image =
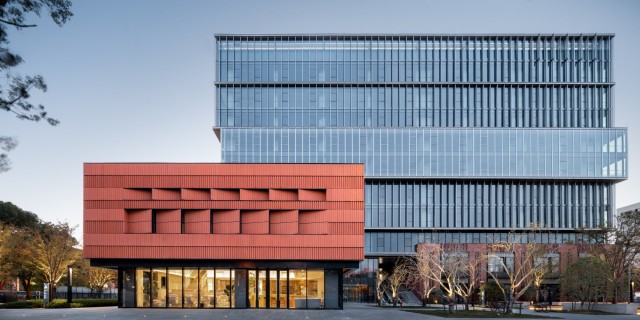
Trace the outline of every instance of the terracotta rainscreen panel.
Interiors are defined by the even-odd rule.
[[[241,210],[241,233],[246,234],[269,234],[269,210]]]
[[[356,261],[364,258],[364,166],[360,164],[221,164],[113,163],[113,164],[84,164],[84,253],[85,258],[119,259],[290,260],[313,260]]]
[[[212,214],[211,216],[213,227],[213,233],[218,234],[235,234],[240,233],[240,210],[212,210]]]
[[[184,220],[184,233],[191,234],[195,234],[210,233],[211,229],[211,223],[210,221],[211,213],[209,209],[202,209],[200,210],[183,210],[182,213]]]
[[[210,200],[211,198],[211,190],[209,189],[197,189],[183,188],[185,189],[181,189],[182,195],[181,195],[183,200]]]
[[[215,200],[240,200],[240,190],[238,189],[212,189],[211,191],[212,199]]]
[[[326,190],[320,190],[304,189],[300,189],[299,192],[299,200],[308,201],[325,201],[326,199]]]
[[[152,193],[151,188],[125,188],[124,191],[123,200],[151,200],[152,198]]]
[[[269,200],[269,193],[268,189],[241,189],[240,192],[240,200]]]
[[[180,189],[152,189],[152,199],[155,200],[180,200],[181,198],[181,194]]]
[[[298,214],[297,210],[274,210],[269,212],[269,234],[298,234]]]
[[[269,200],[295,201],[298,200],[298,190],[296,189],[270,189],[269,192]]]
[[[180,210],[153,210],[153,214],[155,215],[155,233],[161,234],[166,233],[172,234],[173,233],[181,233],[181,214]]]
[[[328,234],[327,217],[327,212],[323,211],[319,211],[301,210],[299,213],[299,234]]]

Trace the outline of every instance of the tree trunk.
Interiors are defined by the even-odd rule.
[[[454,314],[455,312],[455,304],[452,299],[451,301],[450,299],[449,306],[449,314]]]
[[[617,280],[614,284],[613,289],[614,289],[612,301],[612,304],[617,304],[618,300],[618,285]]]
[[[539,295],[540,291],[540,287],[538,286],[536,286],[536,303],[540,303]]]
[[[50,282],[49,285],[49,302],[52,302],[54,297],[53,294],[54,296],[54,283]]]
[[[26,299],[29,300],[32,298],[30,287],[31,285],[31,278],[28,278],[22,277],[20,280],[26,292]]]

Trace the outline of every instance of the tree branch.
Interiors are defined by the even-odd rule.
[[[0,22],[11,25],[15,26],[19,28],[37,27],[37,25],[26,25],[13,22],[2,19],[0,19]]]

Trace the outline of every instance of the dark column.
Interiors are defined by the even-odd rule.
[[[68,303],[72,303],[72,267],[70,266],[68,266],[68,277],[67,296],[67,301]]]
[[[324,276],[325,274],[325,289],[324,304],[326,309],[338,309],[342,308],[342,291],[341,289],[342,285],[341,283],[342,273],[340,269],[325,269]]]
[[[233,297],[235,304],[235,308],[247,308],[247,271],[242,269],[235,269],[234,290],[234,297]]]

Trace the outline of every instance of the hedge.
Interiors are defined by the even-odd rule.
[[[79,308],[92,307],[113,306],[117,306],[117,299],[74,299],[73,303],[69,304],[66,299],[55,299],[49,303],[45,305],[42,300],[30,300],[13,302],[0,305],[0,309],[15,309],[38,308]]]

